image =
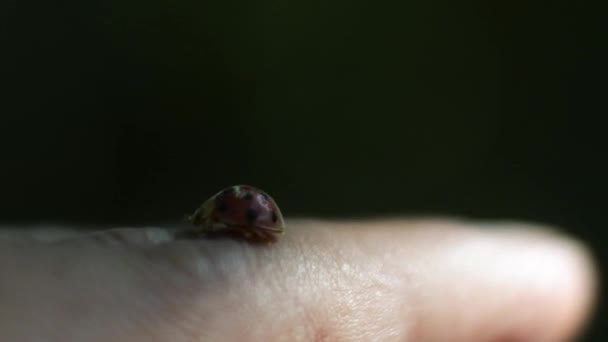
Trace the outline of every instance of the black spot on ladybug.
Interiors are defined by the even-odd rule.
[[[252,200],[253,198],[253,194],[251,193],[247,193],[243,198],[246,200]]]
[[[262,197],[266,200],[268,201],[269,200],[269,196],[265,193],[261,193]]]
[[[278,218],[276,213],[273,211],[272,214],[272,221],[273,223],[277,222]]]
[[[252,208],[248,208],[246,214],[246,216],[247,222],[252,225],[257,218],[259,214],[256,210]]]

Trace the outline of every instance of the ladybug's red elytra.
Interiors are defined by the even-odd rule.
[[[205,233],[226,232],[237,233],[246,239],[264,242],[275,242],[279,236],[284,233],[285,223],[280,210],[276,203],[270,196],[260,189],[247,185],[237,185],[223,189],[203,203],[192,215],[188,216],[187,220],[193,224],[197,233]]]

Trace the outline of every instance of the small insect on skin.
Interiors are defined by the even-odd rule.
[[[268,194],[257,188],[246,185],[235,185],[222,190],[203,203],[192,215],[188,216],[187,220],[195,226],[195,233],[202,234],[221,234],[236,235],[250,241],[270,243],[275,242],[284,233],[285,225],[281,212],[275,201]]]

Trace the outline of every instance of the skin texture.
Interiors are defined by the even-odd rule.
[[[587,252],[581,244],[545,229],[518,223],[490,223],[426,219],[395,219],[343,222],[291,219],[286,234],[273,246],[262,246],[222,237],[203,240],[175,239],[173,230],[158,227],[114,229],[85,234],[63,229],[44,227],[31,231],[26,235],[5,230],[0,235],[0,341],[412,341],[569,341],[583,328],[594,298],[594,269]]]

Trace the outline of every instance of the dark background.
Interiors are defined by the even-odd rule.
[[[8,223],[68,222],[140,225],[176,221],[221,187],[247,182],[265,189],[274,196],[287,216],[343,217],[400,214],[441,214],[529,220],[558,225],[591,245],[601,265],[607,260],[605,224],[606,195],[605,126],[593,117],[605,116],[606,78],[604,74],[606,31],[601,24],[602,12],[582,2],[405,1],[401,2],[353,0],[313,1],[116,1],[6,1],[0,3],[0,132],[0,222]],[[607,332],[604,320],[596,319],[586,340],[603,340]],[[600,305],[599,318],[606,310]]]

